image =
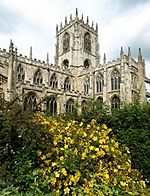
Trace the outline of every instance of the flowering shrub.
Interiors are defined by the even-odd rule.
[[[47,129],[51,136],[51,140],[42,148],[37,151],[36,164],[38,166],[25,175],[32,179],[30,185],[30,190],[38,191],[36,193],[50,193],[53,195],[87,195],[91,196],[96,195],[103,196],[107,195],[109,196],[114,195],[118,196],[125,195],[144,195],[145,183],[142,179],[139,172],[131,168],[130,157],[130,153],[127,147],[118,145],[120,144],[110,135],[111,130],[105,125],[98,126],[95,120],[92,120],[90,124],[79,123],[73,120],[69,121],[65,121],[61,119],[57,120],[51,117],[47,117],[39,113],[35,115],[34,120],[37,125],[43,125]]]

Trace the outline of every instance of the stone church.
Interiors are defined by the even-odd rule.
[[[32,57],[32,46],[28,57],[17,53],[17,48],[15,48],[11,39],[9,49],[10,50],[0,49],[0,96],[5,98],[8,101],[13,99],[17,96],[19,97],[24,109],[28,108],[33,109],[42,99],[46,97],[45,101],[41,104],[42,110],[48,110],[52,115],[61,114],[67,112],[72,112],[75,106],[77,104],[80,113],[86,106],[87,102],[92,99],[104,102],[112,108],[117,108],[122,105],[120,104],[132,102],[137,94],[139,95],[141,101],[146,101],[146,97],[150,95],[146,90],[145,82],[150,83],[150,79],[146,78],[145,73],[145,63],[141,53],[141,49],[139,49],[137,61],[131,57],[130,46],[128,49],[128,54],[124,54],[123,48],[121,47],[119,58],[107,63],[105,53],[102,59],[100,55],[98,39],[98,24],[94,28],[93,21],[90,26],[88,16],[86,21],[84,21],[83,16],[79,17],[77,8],[76,11],[75,16],[70,15],[69,21],[65,17],[65,25],[61,23],[60,27],[56,26],[56,46],[55,63],[53,64],[49,63],[49,57],[47,54],[47,60],[45,61],[38,60]]]

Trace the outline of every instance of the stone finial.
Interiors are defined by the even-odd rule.
[[[14,43],[13,45],[12,39],[10,39],[9,52],[12,53],[13,53],[14,47]]]
[[[32,59],[32,45],[30,48],[30,54],[29,57],[31,61]]]
[[[92,23],[92,29],[94,25],[94,24],[93,20]]]
[[[47,53],[47,64],[49,64],[49,53]]]
[[[121,46],[120,54],[123,54],[123,47]]]
[[[70,22],[72,19],[72,14],[70,14]]]
[[[89,22],[89,17],[87,15],[87,25]]]
[[[62,21],[60,24],[60,28],[62,28]]]
[[[141,62],[142,62],[142,55],[141,48],[139,48],[138,57],[138,61]]]
[[[58,32],[58,23],[56,26],[56,32]]]
[[[77,19],[78,17],[78,9],[76,7],[76,14],[75,15]]]
[[[65,26],[67,23],[67,17],[65,17]]]
[[[128,49],[128,57],[131,57],[131,50],[129,46]]]
[[[96,22],[96,32],[98,32],[98,24]]]
[[[106,64],[106,54],[104,52],[103,63]]]
[[[84,19],[83,18],[83,14],[82,12],[81,20],[83,21]]]

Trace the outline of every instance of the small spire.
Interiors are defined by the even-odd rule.
[[[106,64],[106,54],[104,52],[103,63]]]
[[[62,28],[62,21],[60,24],[60,28]]]
[[[49,53],[47,51],[47,64],[49,64]]]
[[[92,29],[94,25],[94,24],[93,20],[92,23]]]
[[[141,48],[139,48],[138,59],[138,61],[142,61],[142,55]]]
[[[67,24],[67,17],[65,17],[65,24]]]
[[[123,54],[123,47],[121,46],[120,54]]]
[[[56,32],[58,32],[58,23],[56,26]]]
[[[30,48],[30,57],[29,57],[31,61],[32,59],[32,45]]]
[[[96,22],[96,32],[98,32],[98,24]]]
[[[87,15],[87,25],[89,22],[89,17]]]
[[[72,20],[72,14],[70,14],[70,20]]]
[[[15,57],[17,60],[17,55],[18,51],[16,46],[15,51]]]
[[[128,56],[132,57],[131,56],[131,50],[129,46],[128,48]]]
[[[76,7],[76,18],[78,18],[78,9]]]
[[[82,12],[81,20],[83,21],[84,19],[83,18],[83,14]]]
[[[12,54],[14,47],[14,43],[13,45],[12,39],[10,39],[9,52],[11,52]]]

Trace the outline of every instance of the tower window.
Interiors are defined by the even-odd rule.
[[[65,53],[69,51],[70,47],[70,37],[69,33],[66,32],[63,37],[63,53]]]
[[[63,66],[64,68],[68,68],[69,67],[69,63],[68,59],[64,59],[66,60],[63,60]]]
[[[87,58],[84,62],[84,68],[89,68],[90,64],[90,60],[88,59]]]
[[[112,73],[111,80],[111,90],[116,90],[120,89],[121,77],[119,71],[115,69]]]
[[[91,52],[91,37],[89,33],[87,33],[89,32],[85,33],[84,38],[84,50],[87,52]]]
[[[55,73],[54,73],[51,78],[50,81],[50,87],[54,89],[57,89],[58,87],[58,81]]]
[[[17,68],[17,81],[19,82],[23,82],[25,78],[25,73],[23,68],[20,64]]]
[[[35,74],[33,79],[33,83],[38,85],[42,85],[43,79],[42,75],[40,70],[38,70]]]

